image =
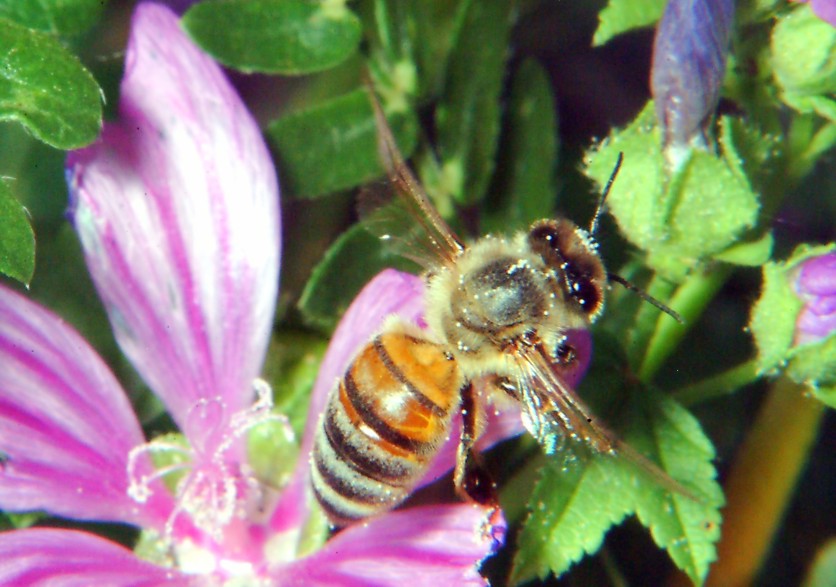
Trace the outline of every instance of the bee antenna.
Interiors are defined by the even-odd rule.
[[[623,161],[623,152],[619,152],[615,166],[605,187],[601,195],[589,227],[589,234],[594,236],[598,226],[598,222],[606,201]]]
[[[611,273],[607,273],[607,277],[609,281],[618,283],[627,289],[635,293],[642,299],[670,316],[681,324],[685,323],[681,315],[650,295],[622,277],[616,274]]]

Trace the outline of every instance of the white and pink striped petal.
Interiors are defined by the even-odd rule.
[[[0,285],[0,446],[0,508],[9,511],[45,510],[69,518],[132,523],[161,529],[173,507],[172,499],[160,485],[154,499],[140,506],[127,495],[128,483],[127,464],[129,451],[144,440],[140,427],[122,388],[97,354],[73,329],[52,313]],[[150,471],[150,464],[145,459],[137,464],[140,471]]]
[[[91,274],[106,307],[119,344],[153,390],[160,396],[181,428],[190,409],[200,400],[219,401],[229,415],[252,401],[252,381],[259,374],[272,321],[277,288],[280,239],[278,192],[274,169],[260,131],[218,66],[186,37],[175,15],[160,5],[140,4],[135,11],[128,48],[117,122],[107,124],[98,143],[70,154],[67,161],[71,198],[71,218],[80,237]]]

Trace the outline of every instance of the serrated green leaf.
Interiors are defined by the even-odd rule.
[[[340,0],[317,2],[298,0],[253,0],[246,2],[235,0],[207,0],[192,7],[183,17],[184,27],[201,47],[224,64],[242,71],[295,75],[317,72],[334,67],[355,53],[361,37],[360,20]]]
[[[616,36],[634,29],[647,27],[659,20],[665,8],[666,0],[609,0],[608,4],[599,15],[599,25],[593,37],[593,46],[601,46]]]
[[[438,133],[438,150],[441,160],[441,173],[440,186],[426,185],[429,191],[451,196],[461,205],[472,205],[484,197],[493,170],[500,123],[500,97],[511,22],[511,1],[497,0],[489,2],[471,1],[464,19],[458,41],[451,53],[444,92],[436,113],[436,126]]]
[[[0,272],[28,285],[33,277],[35,265],[35,241],[34,234],[25,209],[14,197],[5,181],[0,180]]]
[[[557,193],[554,178],[557,160],[557,124],[554,101],[548,76],[536,62],[529,60],[521,65],[513,81],[508,111],[508,130],[498,160],[499,184],[493,188],[502,199],[497,210],[492,210],[485,220],[486,231],[507,229],[511,226],[527,225],[538,219],[552,215]]]
[[[342,234],[326,254],[322,261],[315,267],[299,301],[299,307],[305,317],[311,324],[326,330],[332,330],[353,300],[365,284],[375,275],[383,269],[389,267],[405,269],[415,269],[414,265],[392,254],[377,237],[372,234],[361,224],[357,224]]]
[[[667,492],[647,478],[641,479],[646,488],[636,492],[636,513],[641,523],[649,529],[656,544],[667,551],[676,566],[687,574],[696,585],[701,584],[705,578],[709,565],[716,557],[716,543],[720,535],[720,508],[724,503],[722,491],[716,480],[716,471],[712,463],[716,452],[696,420],[685,408],[659,393],[645,390],[635,395],[633,406],[640,413],[631,418],[631,429],[627,436],[629,443],[646,454],[653,454],[672,478],[683,480],[700,501],[696,501],[686,496]]]
[[[10,0],[0,0],[0,18],[7,18],[27,27],[45,32],[68,35],[78,34],[87,30],[98,21],[106,3],[102,0],[44,0],[32,1]]]
[[[736,158],[720,158],[710,153],[694,149],[686,163],[673,175],[668,174],[651,103],[627,129],[614,132],[609,140],[589,157],[588,175],[603,185],[609,177],[618,153],[623,151],[625,159],[608,199],[608,207],[616,219],[622,232],[634,245],[648,253],[647,264],[667,279],[678,282],[702,260],[722,251],[734,243],[739,236],[754,224],[759,208],[759,201]]]
[[[597,551],[610,527],[632,513],[637,513],[640,521],[649,528],[656,543],[667,550],[674,563],[698,582],[715,556],[714,543],[719,536],[719,511],[723,498],[712,462],[714,449],[695,418],[679,404],[657,392],[639,385],[631,386],[617,374],[624,372],[624,358],[617,341],[606,335],[597,335],[595,340],[598,360],[582,387],[600,422],[608,421],[630,447],[659,465],[660,469],[697,499],[666,489],[670,481],[659,479],[641,463],[634,462],[625,448],[620,455],[593,454],[590,450],[567,441],[535,488],[530,507],[531,512],[520,534],[519,548],[511,578],[520,581],[550,573],[559,574],[584,555]]]
[[[366,90],[358,90],[340,97],[278,119],[269,125],[267,135],[276,151],[284,187],[294,196],[308,198],[358,186],[382,175],[384,171],[379,155],[376,124],[369,95]],[[417,139],[417,119],[412,111],[392,113],[388,119],[403,155],[407,157],[415,147]]]
[[[586,554],[598,551],[607,531],[631,513],[630,500],[624,498],[635,489],[630,485],[621,486],[611,473],[614,458],[596,454],[585,461],[570,462],[563,466],[552,464],[545,466],[531,498],[530,513],[520,533],[519,546],[511,574],[511,583],[517,584],[536,577],[543,578],[550,574],[560,575]]]
[[[81,147],[93,141],[100,131],[102,114],[100,89],[88,70],[52,36],[23,27],[7,19],[0,18],[0,119],[19,121],[36,138],[56,148],[69,149]]]

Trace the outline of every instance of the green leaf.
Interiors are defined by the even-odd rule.
[[[511,21],[511,0],[497,0],[489,2],[471,1],[464,19],[458,42],[452,51],[446,78],[446,85],[436,113],[436,126],[438,133],[438,149],[441,160],[441,176],[439,185],[427,185],[427,190],[436,195],[450,195],[461,205],[470,205],[481,200],[485,194],[495,164],[494,160],[500,124],[500,99]]]
[[[720,508],[725,503],[722,491],[716,480],[716,471],[712,463],[716,452],[696,420],[684,407],[656,391],[646,390],[634,398],[633,407],[638,413],[631,418],[631,428],[626,437],[630,444],[645,454],[652,454],[672,478],[681,480],[702,501],[696,501],[680,494],[666,492],[662,487],[652,487],[652,481],[646,477],[641,479],[645,489],[636,492],[636,511],[639,521],[649,529],[656,544],[667,551],[675,565],[685,572],[697,586],[705,579],[710,563],[716,559],[716,543],[720,536]]]
[[[661,18],[667,0],[611,0],[599,15],[599,25],[593,38],[593,46],[601,46],[616,36],[634,29],[648,27]]]
[[[42,0],[32,1],[10,0],[0,0],[0,18],[7,18],[27,27],[50,33],[69,35],[78,34],[84,32],[98,22],[105,5],[104,0]]]
[[[519,551],[514,563],[512,579],[517,582],[552,573],[558,576],[583,556],[597,551],[610,527],[635,512],[641,523],[649,528],[656,544],[667,550],[673,562],[697,583],[701,582],[715,556],[714,544],[719,536],[720,508],[723,498],[712,462],[714,449],[695,418],[683,407],[660,393],[638,384],[632,385],[621,377],[624,367],[618,342],[611,337],[598,335],[595,340],[598,357],[605,357],[596,364],[582,386],[600,421],[609,420],[631,448],[655,462],[671,478],[682,485],[698,499],[671,492],[640,464],[634,463],[623,450],[621,456],[595,453],[568,440],[544,470],[531,499],[530,514],[520,533]]]
[[[597,454],[585,462],[571,462],[561,466],[550,464],[544,467],[531,498],[530,513],[520,533],[518,551],[514,561],[510,582],[515,585],[537,577],[542,579],[552,573],[558,576],[586,554],[596,552],[600,547],[609,528],[623,520],[631,511],[624,492],[634,491],[630,485],[620,486],[620,480],[611,476],[612,458]]]
[[[360,21],[345,5],[342,0],[327,0],[320,2],[301,0],[252,0],[244,3],[239,0],[207,0],[191,7],[183,18],[184,27],[200,46],[221,62],[242,71],[297,75],[331,69],[355,53],[361,37]]]
[[[555,172],[557,157],[557,124],[554,101],[549,80],[546,74],[536,62],[528,60],[521,65],[513,80],[508,111],[508,130],[498,160],[499,182],[492,189],[498,192],[502,200],[497,210],[492,210],[485,223],[485,228],[489,231],[506,229],[510,226],[527,225],[536,220],[552,215],[556,199]]]
[[[725,159],[701,150],[693,150],[687,162],[674,175],[668,173],[652,105],[650,103],[628,128],[613,133],[610,139],[589,156],[588,175],[603,185],[609,177],[618,153],[623,152],[626,159],[608,197],[608,206],[628,240],[648,254],[647,264],[667,279],[678,282],[702,260],[721,252],[734,243],[743,232],[754,225],[759,208],[758,198],[751,188],[735,153],[727,153]]]
[[[299,307],[307,321],[321,329],[332,330],[363,286],[380,271],[388,267],[404,269],[415,269],[414,265],[391,253],[377,237],[369,232],[363,224],[356,224],[341,235],[328,251],[322,261],[315,267],[299,301]]]
[[[452,48],[457,45],[463,17],[469,5],[469,0],[403,0],[395,3],[385,0],[374,0],[374,26],[375,36],[370,38],[371,54],[374,60],[394,71],[408,63],[419,75],[412,93],[420,99],[435,97],[440,93]]]
[[[81,147],[93,141],[101,130],[101,93],[91,73],[52,36],[23,27],[6,19],[0,19],[0,120],[16,120],[38,139],[56,148],[69,149]]]
[[[5,274],[27,285],[31,282],[34,273],[35,263],[35,241],[34,234],[25,209],[13,196],[5,181],[0,180],[0,272]]]
[[[301,111],[287,115],[271,123],[268,128],[268,137],[276,151],[284,188],[294,196],[308,198],[354,187],[380,176],[384,173],[378,150],[377,129],[368,90],[361,89]],[[389,121],[399,146],[406,158],[414,149],[417,138],[417,119],[412,111],[391,113]]]

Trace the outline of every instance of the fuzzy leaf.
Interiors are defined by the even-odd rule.
[[[5,181],[0,180],[0,272],[28,285],[33,277],[35,265],[35,241],[34,234],[25,209],[14,197]]]
[[[514,78],[508,111],[507,133],[504,148],[499,154],[498,165],[499,185],[494,187],[502,199],[498,210],[491,212],[485,227],[488,231],[506,230],[511,226],[527,225],[536,220],[553,214],[556,196],[554,175],[557,158],[557,124],[554,101],[549,80],[543,70],[536,62],[529,60],[521,65]]]
[[[313,2],[301,0],[253,0],[246,2],[235,0],[207,0],[192,7],[183,17],[183,24],[189,33],[202,48],[224,64],[242,71],[297,75],[325,70],[335,66],[355,53],[361,37],[360,20],[341,2]]]
[[[599,24],[593,39],[593,46],[603,45],[615,36],[637,28],[647,27],[659,20],[666,4],[666,0],[610,0],[607,5],[599,14]]]
[[[468,7],[457,44],[452,50],[446,80],[445,92],[440,101],[437,112],[438,148],[441,160],[441,192],[452,196],[460,204],[467,205],[480,201],[484,196],[493,170],[500,123],[500,98],[511,20],[511,2],[507,0],[488,2],[471,1]],[[439,186],[428,186],[433,192]]]
[[[277,154],[284,187],[293,195],[299,197],[314,197],[357,186],[382,175],[384,171],[379,156],[376,125],[369,95],[366,90],[358,90],[278,119],[268,126],[268,136]],[[389,120],[399,146],[406,158],[415,147],[417,136],[417,119],[412,111],[391,113]]]
[[[101,128],[101,96],[99,88],[90,72],[52,36],[27,28],[0,17],[0,120],[16,120],[38,139],[56,148],[71,149],[87,145],[95,139]]]
[[[101,0],[40,0],[36,1],[0,0],[0,17],[9,19],[30,28],[50,33],[70,35],[82,33],[87,30],[98,21],[106,3]]]
[[[758,198],[751,188],[735,153],[728,153],[725,159],[700,150],[693,150],[686,164],[670,178],[667,173],[658,130],[650,104],[628,128],[617,132],[591,156],[587,173],[602,185],[608,179],[618,152],[624,152],[625,160],[608,200],[608,205],[622,232],[631,242],[648,254],[647,264],[668,279],[679,281],[700,261],[722,251],[734,243],[739,235],[754,224],[759,208]]]

